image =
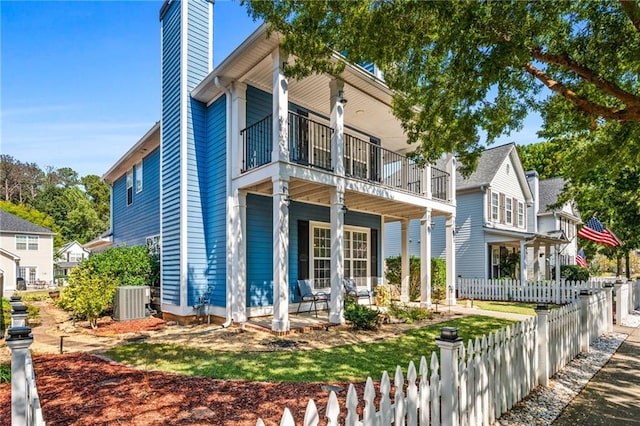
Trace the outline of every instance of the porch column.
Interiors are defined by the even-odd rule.
[[[550,245],[546,243],[545,244],[545,273],[544,271],[545,276],[544,280],[550,280],[551,278],[551,252]]]
[[[232,280],[236,280],[233,304],[234,308],[233,313],[233,317],[234,321],[242,323],[247,321],[246,306],[246,225],[246,195],[245,191],[237,191],[234,220],[233,223],[233,234],[232,239],[235,243],[232,273]]]
[[[534,252],[533,256],[534,256],[533,264],[534,280],[539,282],[540,278],[540,264],[539,260],[540,256],[540,248],[539,243],[535,243],[534,246]]]
[[[449,173],[448,201],[452,204],[456,206],[456,170],[457,164],[456,159],[453,153],[448,153],[447,156],[446,168],[446,172]]]
[[[278,48],[272,52],[273,73],[272,78],[272,115],[273,137],[272,161],[276,162],[280,161],[289,162],[288,129],[288,82],[283,73],[282,64],[287,62],[288,56],[283,50]]]
[[[560,245],[555,245],[555,282],[559,285],[561,280],[561,276],[560,253]]]
[[[422,180],[424,185],[422,192],[424,197],[428,199],[432,199],[432,176],[431,165],[427,164],[423,170],[423,176]]]
[[[431,235],[432,227],[431,223],[432,219],[431,214],[431,208],[426,209],[425,214],[421,220],[421,236],[420,241],[421,257],[421,281],[420,304],[428,308],[431,308],[431,278],[432,274],[431,265]],[[428,169],[430,172],[430,167]]]
[[[242,163],[243,159],[241,153],[243,148],[242,143],[242,139],[240,135],[239,130],[246,128],[246,84],[238,82],[234,82],[232,86],[232,96],[231,129],[237,129],[231,132],[231,149],[230,170],[227,172],[230,173],[232,178],[239,177],[243,165]]]
[[[280,177],[273,177],[273,221],[272,225],[273,233],[273,311],[272,330],[279,332],[288,331],[290,327],[288,312],[289,297],[288,262],[289,234],[288,181]]]
[[[330,125],[333,130],[331,138],[331,163],[337,176],[344,176],[345,172],[344,163],[344,108],[346,101],[344,94],[344,81],[334,78],[330,82]]]
[[[527,281],[527,250],[526,241],[521,241],[520,244],[520,278],[521,284],[525,284]]]
[[[409,225],[409,221],[405,219],[401,221],[401,293],[400,298],[401,302],[409,302],[409,285],[410,275],[409,244],[409,234],[408,229]]]
[[[330,312],[329,319],[331,323],[344,323],[343,294],[344,262],[344,198],[344,193],[333,187],[330,192],[331,200],[331,236],[332,240],[331,245],[331,258],[330,262],[331,270],[331,291]]]
[[[455,215],[448,215],[446,219],[445,239],[446,261],[446,275],[447,279],[446,282],[447,286],[446,290],[447,292],[446,299],[448,304],[452,305],[456,305],[456,277],[455,273],[456,269],[455,229]]]

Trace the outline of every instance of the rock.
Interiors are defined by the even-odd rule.
[[[212,410],[207,407],[201,406],[202,407],[197,407],[192,410],[191,417],[194,419],[199,420],[203,420],[212,418],[216,415],[215,414]]]

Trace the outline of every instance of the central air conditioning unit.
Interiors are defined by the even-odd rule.
[[[150,302],[150,286],[120,286],[116,290],[113,307],[113,320],[120,321],[147,318],[147,306]]]

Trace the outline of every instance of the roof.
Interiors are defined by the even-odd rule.
[[[496,174],[499,168],[514,148],[516,144],[510,143],[505,145],[487,149],[481,153],[477,166],[473,173],[465,179],[459,172],[457,177],[458,189],[462,189],[479,187],[483,185],[489,186]]]
[[[10,213],[0,209],[0,231],[5,232],[33,234],[43,234],[56,235],[50,229],[40,226],[28,221]]]
[[[125,173],[129,169],[144,158],[154,150],[160,146],[160,122],[156,122],[145,135],[141,137],[137,143],[131,148],[101,177],[106,183],[111,184]]]
[[[551,208],[557,201],[564,187],[564,179],[561,177],[555,177],[539,181],[539,213],[551,213],[557,209]]]
[[[74,245],[78,245],[78,247],[82,250],[86,252],[88,252],[88,250],[83,247],[78,241],[74,240],[67,243],[60,248],[57,252],[59,254],[63,253],[66,251],[71,249]]]

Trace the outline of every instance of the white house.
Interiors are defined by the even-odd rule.
[[[61,276],[68,277],[71,270],[77,266],[85,259],[89,257],[90,251],[85,248],[76,241],[71,241],[58,250],[55,256],[54,272],[55,276]]]

